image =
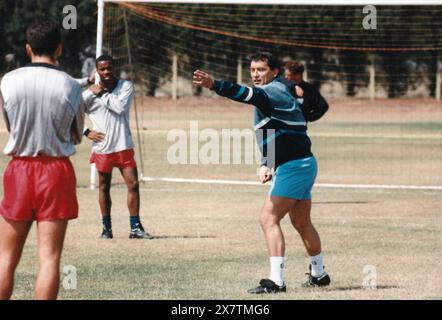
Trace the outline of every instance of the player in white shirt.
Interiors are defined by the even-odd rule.
[[[12,294],[15,270],[19,262],[28,233],[34,220],[37,221],[39,266],[35,290],[35,299],[56,299],[59,288],[59,276],[60,262],[68,220],[78,217],[78,204],[76,194],[76,177],[69,157],[75,153],[74,145],[81,142],[84,122],[84,105],[82,99],[82,89],[74,79],[58,68],[57,60],[62,50],[60,28],[56,22],[45,20],[36,20],[26,30],[26,51],[32,62],[24,67],[10,72],[3,77],[0,87],[0,105],[10,138],[3,152],[12,158],[3,174],[4,191],[0,209],[0,299],[9,299]]]
[[[133,82],[119,79],[114,75],[114,62],[112,56],[102,55],[96,59],[96,67],[100,80],[98,84],[91,85],[83,94],[86,105],[86,111],[93,124],[93,130],[86,129],[84,133],[93,142],[90,162],[95,163],[99,178],[99,199],[100,209],[103,221],[103,230],[100,238],[109,239],[113,238],[111,219],[111,199],[110,192],[113,167],[117,167],[120,171],[128,188],[127,204],[130,216],[130,229],[129,239],[152,239],[151,235],[145,231],[140,221],[140,203],[139,184],[137,167],[134,157],[134,145],[129,124],[129,114],[134,92]],[[79,81],[83,85],[92,84],[96,79],[92,76]]]

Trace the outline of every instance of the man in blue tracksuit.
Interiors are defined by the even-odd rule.
[[[292,95],[288,87],[279,76],[280,66],[274,56],[268,53],[258,53],[251,57],[250,69],[253,88],[248,87],[221,80],[213,80],[210,75],[200,70],[195,71],[193,77],[193,84],[213,90],[219,95],[240,102],[255,105],[255,127],[263,156],[265,160],[260,170],[260,181],[265,183],[273,179],[273,183],[267,196],[261,214],[261,225],[265,236],[270,262],[270,273],[269,277],[260,281],[258,286],[247,291],[254,294],[286,292],[286,287],[284,280],[284,266],[285,244],[280,222],[285,215],[289,213],[292,224],[299,233],[310,257],[310,269],[309,278],[304,286],[325,286],[330,284],[330,277],[324,270],[320,238],[310,219],[311,203],[311,191],[317,172],[317,164],[315,158],[311,152],[311,142],[306,133],[306,120],[298,103]],[[271,171],[272,166],[275,171]]]

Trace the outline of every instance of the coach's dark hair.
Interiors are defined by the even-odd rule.
[[[27,43],[31,46],[32,52],[36,55],[47,55],[52,56],[61,42],[61,33],[59,24],[55,21],[51,20],[36,19],[29,25],[26,31],[26,39]]]
[[[285,65],[284,68],[289,70],[292,73],[303,73],[304,71],[304,67],[300,62],[294,61],[290,60],[292,61],[288,61]]]
[[[114,60],[112,56],[105,54],[103,54],[97,58],[96,61],[96,66],[98,66],[98,63],[102,61],[106,61],[111,62],[112,66],[114,64]]]
[[[280,69],[280,63],[278,59],[272,54],[268,52],[259,52],[249,56],[249,60],[252,61],[262,61],[267,62],[267,63],[271,70],[278,69]]]

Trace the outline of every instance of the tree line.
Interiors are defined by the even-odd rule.
[[[408,89],[421,85],[426,86],[433,97],[435,92],[436,75],[441,54],[440,50],[418,51],[392,51],[346,50],[332,47],[340,39],[347,38],[346,46],[378,47],[383,46],[411,48],[428,47],[442,47],[442,35],[440,17],[442,6],[377,6],[377,30],[364,31],[361,23],[364,16],[361,6],[253,6],[227,6],[221,7],[231,26],[235,26],[233,32],[239,35],[253,35],[257,39],[246,39],[191,29],[147,18],[140,13],[107,3],[106,15],[111,9],[120,16],[125,12],[128,31],[121,20],[113,21],[106,32],[108,37],[119,37],[124,47],[126,31],[129,39],[134,70],[143,71],[136,73],[146,86],[145,95],[154,95],[162,80],[171,78],[172,54],[178,54],[186,63],[180,65],[180,71],[190,75],[194,69],[215,66],[217,73],[232,81],[236,79],[236,66],[232,62],[242,59],[246,70],[246,57],[257,48],[273,52],[281,57],[290,57],[305,61],[308,66],[309,78],[316,87],[331,78],[342,83],[348,96],[356,95],[358,87],[367,86],[369,79],[366,67],[374,61],[380,82],[390,97],[402,96]],[[37,17],[53,18],[61,23],[63,19],[63,7],[70,4],[77,8],[77,30],[63,30],[64,49],[60,63],[66,71],[79,77],[85,56],[93,56],[93,50],[86,51],[95,46],[97,10],[96,2],[91,0],[15,0],[0,0],[0,44],[0,75],[10,69],[28,62],[24,48],[26,26]],[[211,17],[219,12],[220,6],[200,4],[192,5],[176,4],[146,5],[151,11],[164,14],[178,12]],[[270,43],[257,40],[268,34],[287,33],[287,26],[282,27],[281,21],[298,26],[293,31],[293,36],[306,42],[324,44],[326,47],[298,47],[282,43]],[[257,25],[273,19],[277,20],[272,30],[263,31]],[[15,60],[13,64],[4,57],[13,53]],[[122,52],[114,51],[127,58],[127,46]],[[195,90],[194,95],[200,94],[200,90]]]

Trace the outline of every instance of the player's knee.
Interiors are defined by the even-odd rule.
[[[129,191],[132,192],[138,192],[139,190],[139,182],[138,180],[134,180],[129,182],[128,181],[127,186]]]
[[[39,267],[42,268],[58,268],[58,267],[60,263],[61,256],[61,252],[55,251],[43,251],[45,252],[40,252],[39,257]]]
[[[18,264],[18,260],[13,257],[4,257],[0,259],[0,271],[7,272],[14,271]]]
[[[100,182],[99,187],[99,189],[100,191],[105,193],[108,194],[110,193],[111,183],[109,182]]]
[[[292,226],[297,230],[301,227],[301,225],[299,221],[293,217],[292,213],[289,214],[289,215]]]
[[[309,230],[312,226],[310,220],[304,219],[292,219],[292,224],[297,231],[302,234],[303,233]]]
[[[279,220],[275,218],[275,216],[271,214],[271,211],[263,210],[261,214],[260,221],[260,222],[262,229],[266,229],[270,228],[279,223]]]

